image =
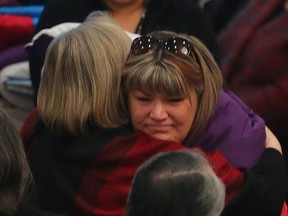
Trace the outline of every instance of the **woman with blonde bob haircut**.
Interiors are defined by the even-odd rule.
[[[49,47],[48,54],[43,67],[43,76],[40,87],[37,104],[40,115],[45,125],[54,132],[58,134],[67,133],[74,135],[83,134],[89,125],[107,128],[122,125],[127,122],[127,113],[120,92],[121,69],[128,54],[131,41],[117,25],[113,23],[108,14],[100,16],[89,17],[85,24],[78,27],[56,38]],[[112,59],[110,52],[114,53]],[[109,41],[104,43],[103,40]],[[101,22],[101,26],[97,24]]]
[[[106,177],[100,172],[117,168],[117,164],[111,163],[101,163],[101,166],[92,166],[99,158],[108,158],[122,148],[107,154],[103,153],[110,142],[117,137],[133,134],[133,130],[125,125],[129,120],[128,112],[122,97],[121,86],[121,75],[123,66],[128,56],[131,43],[131,39],[119,26],[108,13],[98,12],[88,16],[84,23],[58,36],[51,42],[47,51],[38,98],[38,106],[28,118],[23,127],[31,136],[28,143],[22,133],[29,163],[35,180],[36,196],[36,202],[41,210],[66,215],[98,215],[102,210],[101,205],[96,204],[96,196],[101,194],[97,192]],[[123,196],[124,201],[127,196]]]

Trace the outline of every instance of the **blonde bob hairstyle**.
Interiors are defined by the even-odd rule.
[[[124,67],[122,78],[123,85],[126,91],[126,96],[130,92],[139,90],[145,92],[158,92],[170,95],[181,96],[185,98],[190,98],[190,92],[195,90],[198,102],[198,106],[193,124],[188,135],[193,137],[201,131],[210,117],[213,111],[219,94],[222,88],[222,84],[223,82],[220,70],[212,55],[200,40],[195,37],[166,31],[156,31],[148,35],[154,38],[161,39],[176,37],[188,40],[192,45],[194,50],[191,55],[175,55],[161,48],[155,49],[143,54],[137,55],[129,55],[129,56]]]
[[[116,23],[108,13],[97,13],[97,16],[89,16],[85,22],[78,27],[60,35],[52,41],[48,48],[43,68],[43,76],[41,81],[37,103],[40,116],[48,129],[55,133],[60,135],[66,133],[77,136],[85,133],[87,128],[91,126],[96,126],[104,128],[116,127],[122,125],[128,121],[128,115],[122,95],[120,92],[121,78],[121,72],[129,51],[131,40],[121,28]]]

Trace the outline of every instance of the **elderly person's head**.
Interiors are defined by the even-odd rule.
[[[161,153],[152,157],[143,164],[138,170],[135,175],[132,187],[128,201],[126,216],[187,216],[219,216],[224,207],[225,193],[225,188],[221,180],[215,174],[206,158],[200,152],[187,149],[168,153]]]

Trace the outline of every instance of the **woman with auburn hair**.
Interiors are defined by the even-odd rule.
[[[252,168],[263,161],[274,161],[266,154],[273,149],[265,148],[265,141],[255,133],[259,141],[251,144],[239,143],[238,140],[243,140],[243,131],[250,131],[250,124],[231,125],[232,129],[226,126],[235,119],[221,118],[227,114],[227,110],[215,110],[216,103],[222,93],[222,80],[221,73],[212,55],[199,39],[191,36],[164,31],[157,31],[145,36],[141,36],[133,40],[130,53],[124,68],[122,81],[127,95],[132,124],[135,129],[162,140],[172,140],[183,144],[188,147],[199,147],[205,151],[212,151],[219,150],[228,160],[231,164],[237,167],[244,167],[246,156],[259,155]],[[266,181],[268,188],[263,187],[263,191],[258,194],[257,203],[252,209],[245,205],[244,199],[238,203],[244,207],[236,214],[243,215],[280,215],[286,193],[284,164],[280,146],[271,154],[276,154],[280,163],[278,164],[270,163],[263,172],[270,176],[269,171],[274,165],[276,169],[281,169],[282,175]],[[210,137],[211,131],[206,134],[207,125],[217,124],[222,126],[211,132],[215,136]],[[241,115],[235,110],[234,115],[241,121]],[[266,205],[268,193],[271,197],[270,205]],[[239,133],[233,133],[235,128],[242,131]],[[218,118],[211,119],[212,114]],[[230,142],[222,142],[228,138]],[[239,163],[243,166],[234,165]],[[207,141],[203,142],[205,136]],[[262,132],[265,134],[265,127]],[[217,134],[218,130],[222,134]],[[262,157],[262,152],[266,157]],[[230,211],[226,209],[226,213]]]
[[[193,94],[193,98],[189,98],[193,108],[196,112],[188,116],[189,120],[193,118],[193,123],[191,127],[189,136],[195,137],[204,127],[213,113],[217,99],[222,88],[222,75],[217,65],[209,51],[197,38],[193,37],[189,38],[194,44],[197,44],[197,51],[191,43],[183,37],[175,38],[175,34],[167,32],[158,32],[151,36],[143,36],[134,40],[128,60],[124,68],[124,79],[127,79],[126,84],[130,97],[130,110],[132,117],[132,123],[134,119],[133,115],[136,110],[131,106],[134,98],[133,92],[137,94],[138,90],[144,93],[152,93],[157,92],[165,94],[167,97],[171,97],[171,101],[176,103],[183,98],[188,98],[189,94]],[[162,52],[162,45],[166,49],[171,49],[167,52]],[[188,58],[189,54],[193,57],[194,62]],[[145,94],[143,94],[143,101],[145,101]],[[156,39],[159,34],[160,39]],[[163,42],[161,37],[164,37]]]
[[[200,146],[205,150],[209,151],[220,150],[233,166],[239,167],[252,168],[261,158],[265,145],[265,124],[261,118],[255,114],[229,91],[222,88],[223,82],[220,70],[211,54],[201,41],[196,38],[165,31],[157,31],[146,36],[139,37],[133,41],[130,54],[124,68],[123,80],[126,80],[126,89],[129,93],[130,101],[130,109],[132,121],[135,128],[146,131],[144,122],[133,117],[134,113],[138,114],[138,107],[133,107],[135,101],[139,108],[144,108],[154,97],[155,93],[160,93],[164,101],[173,105],[171,110],[175,110],[177,102],[186,100],[186,102],[191,104],[185,117],[185,125],[189,124],[186,131],[180,130],[183,135],[181,139],[175,140],[189,147],[196,146]],[[164,135],[171,136],[172,132],[159,133],[159,138],[165,138]],[[148,113],[143,113],[143,117],[145,118]]]

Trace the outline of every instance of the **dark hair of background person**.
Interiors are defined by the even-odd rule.
[[[9,215],[12,214],[17,210],[20,203],[25,197],[25,195],[28,190],[33,178],[27,161],[25,153],[23,144],[19,133],[15,126],[12,122],[7,114],[0,108],[0,214],[5,214]]]

